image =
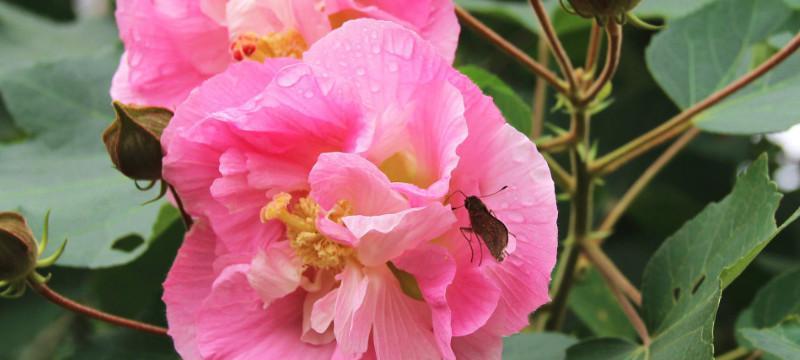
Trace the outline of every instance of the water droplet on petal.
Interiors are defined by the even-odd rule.
[[[303,95],[306,98],[312,98],[314,95],[312,91],[308,90],[309,91],[305,91]]]
[[[277,84],[282,87],[290,87],[294,85],[304,76],[308,73],[306,68],[302,67],[289,67],[279,74],[276,79]]]
[[[376,84],[372,84],[370,87],[370,91],[373,93],[377,93],[379,92],[381,88],[380,85]]]
[[[379,54],[381,51],[380,47],[376,45],[374,45],[373,47],[372,45],[371,52],[374,54]]]
[[[393,62],[392,62],[388,64],[388,70],[393,73],[398,71],[398,64]]]
[[[360,76],[366,75],[365,74],[365,70],[363,68],[359,68],[356,70],[356,74]]]
[[[506,219],[511,222],[519,223],[520,222],[524,221],[524,217],[520,214],[517,212],[508,212],[504,214]]]

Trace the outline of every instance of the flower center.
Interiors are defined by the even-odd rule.
[[[308,47],[302,35],[295,28],[290,28],[280,32],[274,32],[270,34],[262,36],[252,32],[248,32],[240,35],[233,41],[230,48],[233,58],[238,61],[246,59],[262,62],[267,58],[288,57],[301,58],[303,53]]]
[[[346,263],[348,258],[352,257],[354,253],[353,249],[338,243],[328,238],[319,232],[316,226],[316,221],[322,208],[309,197],[301,197],[295,204],[291,204],[292,196],[287,193],[279,193],[262,209],[261,216],[262,223],[272,220],[278,220],[284,223],[286,227],[286,232],[290,245],[305,265],[325,270],[341,270]],[[343,217],[349,215],[351,211],[351,206],[347,201],[341,200],[326,215],[331,221],[341,224]]]

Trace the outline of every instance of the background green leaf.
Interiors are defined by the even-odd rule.
[[[545,360],[561,360],[566,358],[566,349],[578,341],[573,337],[558,333],[522,333],[504,339],[503,359],[510,360],[520,360],[529,359],[534,355],[536,359]]]
[[[754,55],[753,46],[766,41],[771,35],[781,32],[791,15],[790,10],[782,0],[719,0],[686,17],[669,24],[667,29],[655,36],[647,51],[648,66],[661,87],[682,108],[687,108],[737,79],[763,59]],[[695,119],[695,124],[706,131],[737,134],[750,134],[772,132],[788,129],[792,125],[800,122],[800,109],[796,105],[796,95],[800,88],[800,55],[795,55],[791,59],[759,81]]]
[[[111,50],[96,56],[39,64],[0,76],[0,86],[15,122],[28,136],[27,140],[4,145],[0,144],[0,163],[4,164],[0,178],[0,208],[17,210],[23,213],[35,229],[41,228],[43,216],[48,209],[52,210],[50,233],[57,242],[68,236],[69,243],[65,252],[59,261],[61,265],[95,268],[123,264],[134,259],[145,251],[150,242],[149,227],[157,217],[159,204],[141,205],[155,196],[155,192],[144,193],[137,190],[132,182],[117,172],[110,161],[100,138],[102,131],[113,118],[108,91],[111,77],[118,61],[118,53]],[[116,240],[126,236],[127,241],[120,243]]]
[[[575,350],[570,352],[570,359],[589,359],[593,348],[599,351],[614,344],[618,358],[643,359],[711,359],[713,355],[713,325],[722,291],[740,274],[742,269],[786,226],[800,216],[800,209],[779,228],[775,225],[774,214],[782,197],[768,177],[767,157],[763,156],[740,176],[731,194],[718,203],[711,204],[664,242],[652,257],[645,270],[642,287],[643,301],[643,316],[653,340],[649,347],[630,347],[628,343],[621,340],[609,340],[582,344]]]
[[[598,271],[594,268],[588,268],[577,276],[574,282],[572,293],[569,299],[569,308],[592,332],[596,337],[615,337],[633,340],[637,335],[626,316],[621,309],[618,302]]]

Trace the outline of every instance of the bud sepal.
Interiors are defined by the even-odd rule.
[[[44,227],[41,241],[37,242],[24,217],[16,212],[0,212],[0,297],[7,298],[17,298],[24,294],[28,282],[45,283],[50,279],[50,274],[43,276],[35,270],[52,266],[63,253],[67,243],[66,239],[54,253],[45,258],[41,258],[48,244],[49,221],[49,210],[45,216]]]

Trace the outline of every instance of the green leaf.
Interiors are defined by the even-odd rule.
[[[573,337],[558,333],[521,333],[504,339],[503,359],[510,360],[516,360],[531,359],[534,353],[536,359],[547,360],[560,360],[565,359],[566,353],[566,349],[578,341]]]
[[[666,30],[654,37],[646,53],[649,68],[657,82],[679,107],[686,109],[734,81],[756,65],[757,51],[753,51],[754,45],[767,41],[771,35],[781,32],[785,23],[791,14],[791,10],[780,0],[720,0],[684,18],[671,23]],[[707,131],[731,134],[753,134],[779,131],[787,129],[800,121],[800,109],[796,105],[796,95],[800,88],[800,56],[795,56],[758,81],[750,85],[734,96],[702,114],[694,119],[696,126]]]
[[[668,18],[677,18],[691,13],[716,0],[645,0],[635,9],[635,13],[645,16],[660,16]]]
[[[778,276],[773,279],[762,288],[761,288],[753,301],[752,308],[753,325],[760,328],[773,326],[793,316],[800,316],[800,282],[800,268]]]
[[[530,108],[527,103],[518,96],[511,87],[504,83],[501,79],[485,70],[476,66],[468,65],[459,67],[459,71],[467,76],[480,87],[483,92],[492,97],[494,101],[508,122],[518,130],[524,134],[529,134],[530,132],[532,114]]]
[[[781,359],[796,359],[800,353],[800,319],[794,318],[783,323],[773,327],[764,329],[757,329],[751,328],[741,330],[742,335],[757,348],[762,350]]]
[[[35,16],[14,6],[0,2],[0,73],[13,68],[24,67],[43,60],[54,60],[94,53],[99,49],[116,46],[118,42],[117,32],[112,21],[108,20],[95,20],[66,25]]]
[[[591,268],[577,276],[573,287],[572,294],[569,298],[569,308],[597,337],[618,337],[632,340],[636,338],[636,333],[600,274],[596,269]]]
[[[97,56],[37,65],[0,76],[0,85],[9,110],[18,126],[29,136],[28,140],[0,146],[0,163],[4,164],[0,177],[0,209],[18,210],[26,216],[34,229],[41,228],[43,216],[48,209],[52,209],[50,233],[54,240],[69,238],[67,249],[59,261],[61,265],[95,268],[124,264],[141,255],[149,244],[150,227],[157,217],[159,204],[142,205],[156,194],[137,191],[132,182],[114,170],[100,138],[102,131],[113,118],[108,91],[111,77],[118,61],[118,52],[106,52]]]
[[[643,316],[651,336],[651,346],[633,346],[622,340],[608,340],[597,343],[583,343],[574,353],[587,355],[570,359],[589,359],[593,348],[598,352],[614,343],[618,359],[711,359],[713,355],[713,325],[722,290],[729,285],[765,246],[785,227],[800,217],[800,208],[779,228],[775,224],[774,215],[782,196],[768,176],[768,162],[766,156],[762,156],[740,175],[732,192],[720,202],[709,205],[693,219],[686,223],[657,250],[646,267],[643,279]]]
[[[567,360],[588,360],[592,359],[615,360],[624,360],[645,359],[645,350],[636,344],[623,339],[609,338],[600,338],[585,341],[571,347],[567,351]]]

